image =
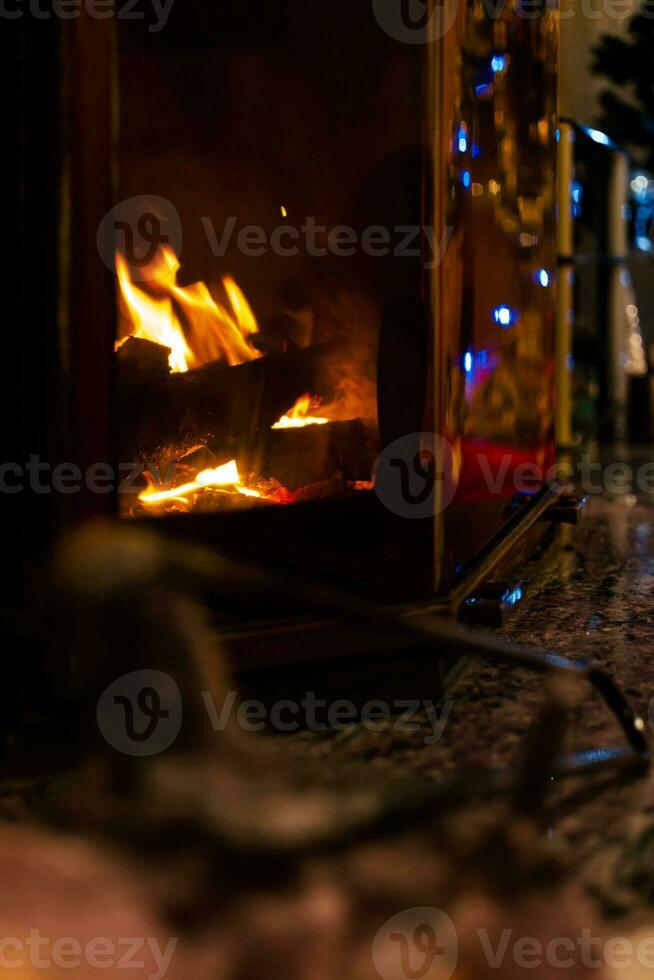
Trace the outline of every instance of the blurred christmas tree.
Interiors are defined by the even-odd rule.
[[[603,35],[593,50],[591,69],[594,74],[607,77],[615,86],[625,89],[625,99],[609,88],[604,90],[599,97],[603,112],[598,124],[615,141],[629,147],[637,161],[644,167],[654,171],[654,0],[644,0],[638,13],[631,18],[628,29],[628,35],[625,39],[610,35]]]

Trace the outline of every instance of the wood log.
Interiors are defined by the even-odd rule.
[[[161,467],[179,459],[197,446],[210,445],[215,452],[234,457],[252,450],[261,436],[306,393],[316,391],[324,358],[334,354],[334,341],[304,349],[293,349],[283,354],[265,357],[233,368],[215,362],[183,374],[171,374],[167,362],[167,350],[159,345],[131,337],[117,352],[118,376],[119,445],[122,461],[132,463],[141,462]]]
[[[256,458],[249,460],[247,468],[265,477],[273,478],[292,491],[337,477],[345,481],[364,481],[370,478],[375,455],[373,446],[362,420],[355,419],[347,421],[336,421],[321,425],[267,431],[262,437]]]

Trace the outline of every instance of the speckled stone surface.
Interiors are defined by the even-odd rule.
[[[576,696],[526,671],[480,663],[450,694],[448,721],[438,742],[425,712],[418,730],[372,732],[360,724],[339,733],[247,736],[239,730],[224,732],[207,753],[171,755],[139,766],[131,795],[116,793],[113,780],[115,753],[102,745],[84,769],[24,798],[18,791],[5,800],[5,821],[27,825],[5,829],[0,871],[8,883],[6,904],[25,933],[36,924],[49,936],[59,905],[67,915],[57,932],[77,936],[96,928],[85,888],[104,901],[106,862],[137,904],[126,935],[181,936],[170,976],[239,980],[259,976],[322,980],[404,980],[427,973],[386,968],[388,941],[379,955],[379,936],[415,942],[416,926],[445,911],[458,937],[458,980],[488,976],[510,980],[526,975],[511,957],[492,972],[477,937],[483,929],[495,949],[505,933],[546,944],[568,937],[575,947],[586,931],[604,940],[654,934],[654,773],[539,782],[525,765],[505,793],[489,798],[460,797],[457,805],[439,806],[430,797],[428,819],[384,823],[376,835],[369,828],[383,786],[402,807],[419,787],[382,777],[412,776],[446,785],[464,776],[474,788],[478,771],[519,765],[529,745],[532,771],[538,771],[538,751],[551,743],[558,715],[543,725],[543,704],[565,706],[568,724],[562,751],[620,743],[621,732],[601,699],[583,688]],[[504,630],[506,637],[602,663],[647,720],[654,687],[651,593],[654,582],[654,502],[627,497],[591,499],[585,522],[574,532],[573,543],[523,571],[527,599]],[[567,975],[640,980],[644,972],[589,969],[577,962]],[[193,609],[184,604],[184,625],[205,645]],[[560,966],[548,963],[529,974],[543,980],[560,978]],[[61,849],[71,849],[78,877],[73,879]],[[366,833],[350,833],[363,813]],[[434,968],[429,977],[453,975]],[[81,843],[89,857],[74,856]],[[302,843],[297,857],[288,844]]]
[[[560,548],[543,567],[526,567],[527,597],[503,631],[508,638],[539,645],[573,658],[591,658],[611,672],[651,730],[650,701],[654,695],[654,499],[627,496],[590,498],[582,524],[571,532],[570,543]],[[308,734],[292,737],[296,748],[320,759],[333,770],[363,763],[392,772],[445,780],[452,774],[489,767],[497,768],[518,762],[548,690],[543,678],[524,671],[484,664],[472,670],[452,694],[451,712],[441,740],[436,745],[424,743],[433,729],[423,714],[424,730],[403,734],[390,730],[376,735],[360,726],[327,738]],[[644,777],[587,777],[564,780],[553,786],[541,805],[548,815],[545,834],[561,846],[572,874],[598,900],[606,914],[639,918],[654,902],[654,773]],[[622,743],[622,735],[601,698],[589,692],[570,709],[566,750]]]

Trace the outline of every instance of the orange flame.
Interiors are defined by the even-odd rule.
[[[314,425],[322,425],[327,424],[329,420],[325,418],[310,415],[309,412],[319,410],[320,406],[320,401],[309,394],[304,394],[296,403],[292,410],[286,415],[281,418],[272,428],[278,429],[301,428]]]
[[[146,506],[157,506],[174,500],[184,501],[193,494],[206,489],[223,489],[227,492],[234,492],[248,497],[263,498],[261,493],[243,486],[236,461],[232,461],[215,469],[208,469],[199,473],[192,482],[167,490],[159,491],[152,487],[140,494],[138,500]]]
[[[180,264],[173,250],[163,246],[147,270],[147,289],[133,283],[126,261],[120,253],[116,253],[116,268],[120,289],[122,310],[128,322],[127,336],[135,336],[168,347],[171,352],[169,359],[171,372],[182,373],[212,361],[225,361],[232,367],[262,357],[252,342],[252,337],[258,333],[258,324],[245,296],[232,278],[226,277],[221,280],[227,301],[224,305],[215,301],[205,283],[201,282],[184,287],[177,285],[177,274]]]

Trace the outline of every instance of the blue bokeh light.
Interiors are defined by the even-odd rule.
[[[503,604],[511,606],[517,605],[523,599],[523,592],[522,587],[518,586],[504,593],[501,600]]]
[[[608,135],[594,128],[584,126],[582,129],[594,142],[604,146],[610,147],[615,145]]]
[[[506,305],[500,305],[493,310],[493,319],[495,323],[506,329],[512,326],[517,322],[518,318],[517,312]]]

